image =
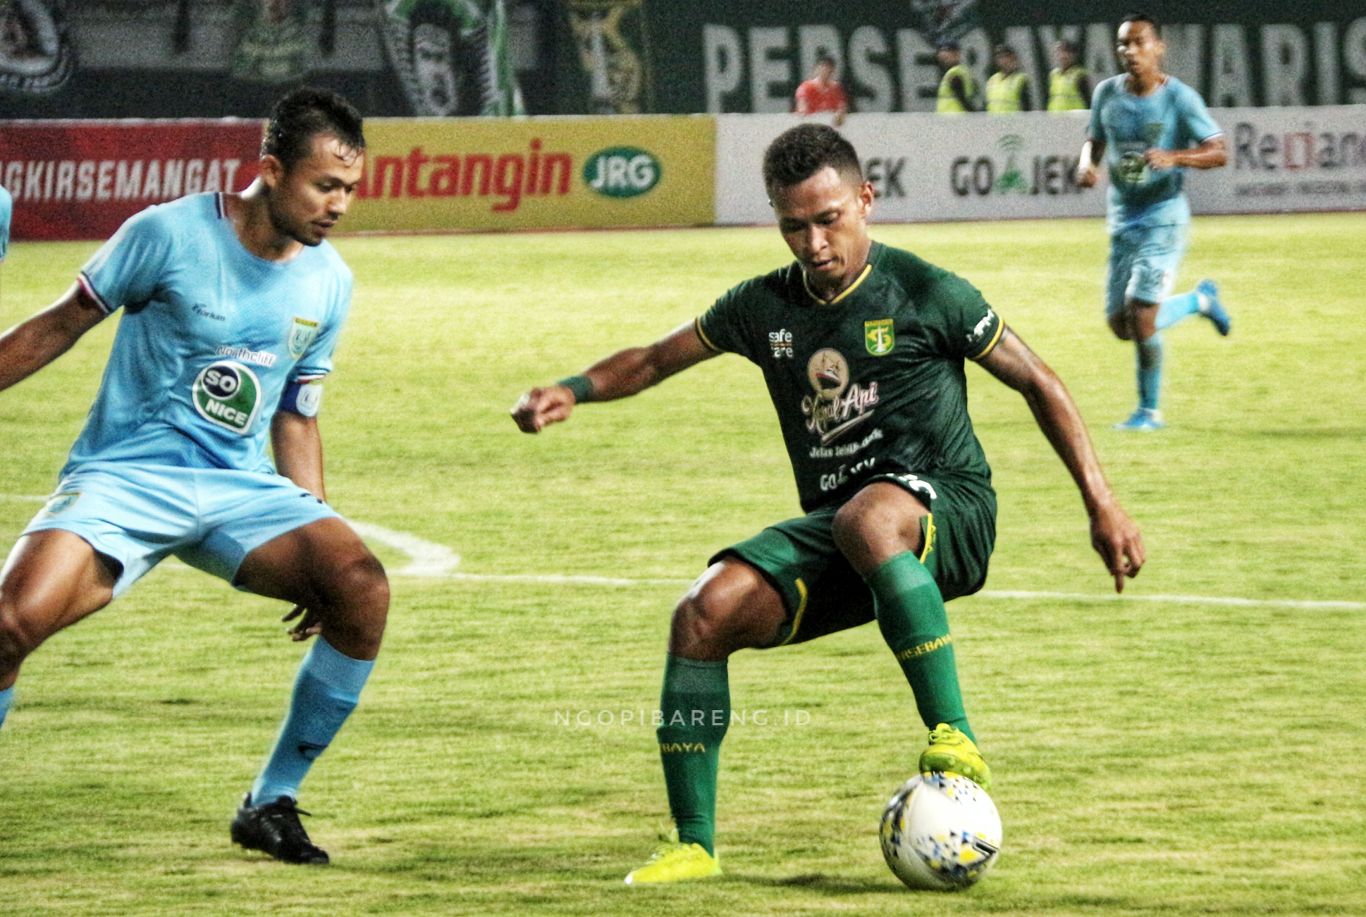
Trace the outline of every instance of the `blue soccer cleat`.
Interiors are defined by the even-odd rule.
[[[1231,329],[1231,318],[1220,302],[1218,287],[1214,281],[1206,279],[1201,281],[1197,287],[1197,292],[1201,298],[1200,312],[1212,322],[1221,336],[1228,336]]]
[[[1114,429],[1126,431],[1154,431],[1162,429],[1166,426],[1160,410],[1140,407],[1136,409],[1130,417],[1124,421],[1114,425]]]

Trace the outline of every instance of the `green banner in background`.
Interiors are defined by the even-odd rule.
[[[1163,24],[1168,70],[1198,89],[1212,106],[1287,106],[1366,102],[1366,2],[1289,4],[1252,0],[1213,0],[1201,5],[1167,2],[1133,4],[1130,0],[1025,4],[1003,0],[844,0],[834,3],[805,0],[561,0],[583,80],[566,82],[562,111],[775,112],[790,110],[794,90],[823,52],[832,55],[857,111],[931,111],[940,74],[933,49],[942,37],[961,43],[969,66],[985,79],[993,44],[1012,44],[1037,88],[1046,84],[1054,42],[1065,37],[1080,45],[1083,62],[1097,79],[1116,72],[1113,52],[1116,23],[1134,6],[1144,7]]]
[[[632,114],[654,110],[646,25],[645,0],[564,0],[569,35],[567,59],[562,58],[561,74],[573,77],[569,83],[578,96],[571,103],[577,111],[599,114]]]
[[[271,84],[287,84],[301,81],[308,72],[311,44],[307,30],[307,8],[303,0],[237,0],[234,10],[239,24],[239,38],[230,60],[230,71],[233,77],[248,82]]]
[[[386,49],[414,114],[428,116],[482,115],[501,116],[525,114],[509,55],[506,12],[503,0],[377,0]]]
[[[43,95],[59,91],[69,80],[74,70],[76,61],[75,47],[69,36],[64,6],[60,0],[3,0],[0,4],[0,92],[24,95]]]

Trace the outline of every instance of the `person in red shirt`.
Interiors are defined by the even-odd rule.
[[[848,101],[843,88],[839,82],[834,79],[836,64],[835,59],[827,54],[818,58],[811,78],[801,83],[795,92],[795,111],[802,116],[825,112],[834,112],[832,123],[835,127],[841,125],[848,111]]]

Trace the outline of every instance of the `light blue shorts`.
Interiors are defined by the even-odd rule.
[[[1121,314],[1127,301],[1132,300],[1158,304],[1169,296],[1188,244],[1188,227],[1184,224],[1133,227],[1112,235],[1106,287],[1106,319]]]
[[[318,520],[339,516],[331,507],[280,474],[91,461],[63,478],[53,496],[25,529],[24,534],[53,529],[70,531],[122,566],[113,593],[118,596],[170,554],[184,562],[233,583],[242,561],[252,550],[285,533]]]

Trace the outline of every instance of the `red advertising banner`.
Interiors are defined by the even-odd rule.
[[[150,205],[198,192],[243,189],[256,175],[262,122],[254,120],[215,120],[147,121],[28,121],[0,122],[0,182],[13,196],[13,237],[26,240],[100,239],[111,235],[125,219]]]

